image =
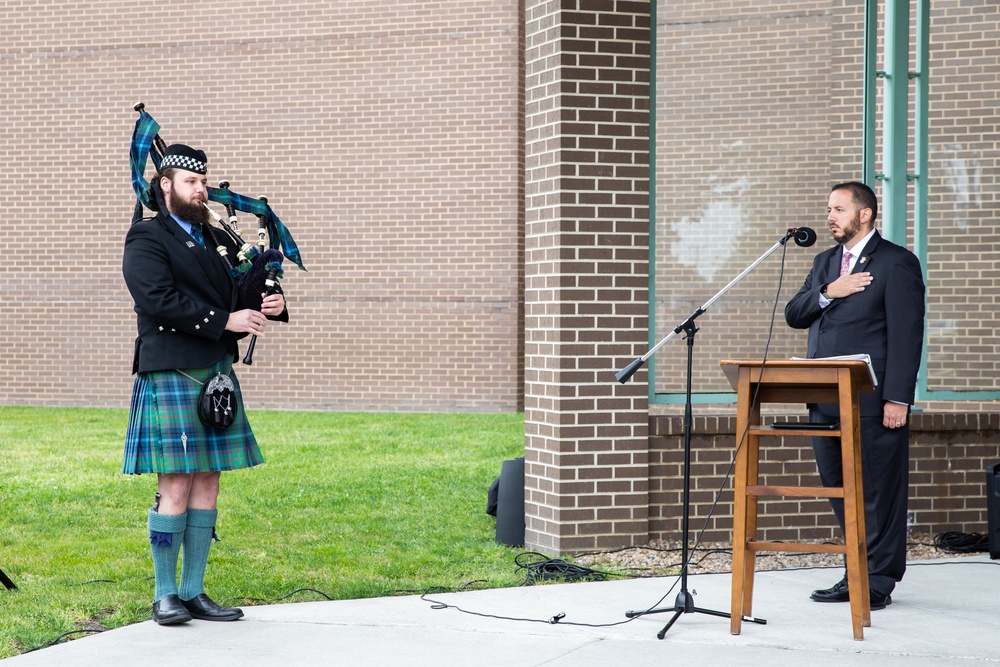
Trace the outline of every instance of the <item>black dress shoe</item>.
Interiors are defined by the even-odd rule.
[[[223,607],[217,604],[206,595],[202,593],[191,599],[181,601],[183,605],[193,618],[202,620],[215,621],[234,621],[244,616],[243,612],[240,608]]]
[[[850,600],[848,584],[845,576],[844,578],[832,587],[827,589],[815,590],[810,596],[812,600],[819,602],[846,602]]]
[[[160,625],[170,625],[184,623],[192,620],[192,616],[177,594],[168,595],[153,603],[152,610],[153,620]]]
[[[892,603],[891,596],[888,594],[883,594],[870,588],[870,610],[878,610],[884,608]]]
[[[811,599],[818,602],[848,602],[850,598],[846,577],[829,589],[816,590],[811,595]],[[869,589],[869,594],[870,610],[877,610],[882,609],[891,604],[891,599],[890,595],[881,593],[873,589]]]

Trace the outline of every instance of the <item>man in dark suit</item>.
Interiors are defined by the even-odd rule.
[[[221,471],[255,466],[264,460],[245,415],[239,384],[232,367],[239,354],[237,340],[250,334],[262,336],[268,319],[288,320],[282,293],[263,297],[260,309],[241,305],[235,276],[216,248],[222,244],[233,258],[238,250],[226,234],[215,232],[208,221],[207,160],[204,152],[177,143],[167,148],[152,187],[159,205],[159,214],[134,224],[127,234],[123,257],[123,275],[135,303],[138,331],[132,369],[136,374],[124,454],[123,472],[129,474],[157,473],[158,479],[156,501],[147,516],[155,576],[153,619],[164,626],[196,619],[220,621],[237,620],[244,612],[217,604],[204,593],[204,575],[215,528]],[[203,386],[214,380],[228,386],[235,409],[235,419],[225,428],[199,419],[198,400]],[[184,551],[180,585],[175,575],[181,547]]]
[[[890,595],[905,571],[907,529],[909,406],[913,403],[923,341],[925,306],[923,277],[918,259],[908,250],[882,238],[874,226],[877,214],[877,200],[873,191],[863,183],[853,182],[834,185],[828,200],[828,223],[836,246],[818,254],[802,287],[785,307],[786,323],[793,328],[808,329],[808,358],[817,358],[856,354],[869,354],[877,380],[875,391],[860,396],[860,416],[866,535],[871,609],[880,609],[892,603]],[[842,486],[841,452],[839,438],[813,437],[813,446],[822,483],[826,486]],[[812,592],[811,598],[818,602],[846,602],[849,598],[846,577],[831,588]],[[840,418],[838,405],[809,405],[810,422],[835,423]],[[842,499],[832,499],[831,504],[843,531],[844,515]]]

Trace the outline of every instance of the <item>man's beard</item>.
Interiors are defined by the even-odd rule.
[[[209,213],[207,208],[201,204],[196,204],[183,200],[179,197],[177,197],[172,189],[167,195],[167,201],[169,210],[175,215],[185,221],[193,225],[203,225],[207,226],[209,223]]]
[[[835,240],[838,244],[843,245],[851,241],[861,231],[860,210],[848,225],[842,229],[842,236],[838,238],[835,237]]]

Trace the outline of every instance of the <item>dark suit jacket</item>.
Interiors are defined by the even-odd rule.
[[[123,259],[123,275],[135,304],[138,332],[133,363],[133,373],[160,370],[210,367],[229,353],[236,362],[239,354],[237,339],[247,336],[224,330],[230,315],[240,308],[236,283],[224,262],[212,245],[211,239],[206,238],[207,249],[194,242],[192,238],[168,213],[161,211],[157,216],[132,225],[126,237]],[[226,245],[230,257],[236,257],[237,249],[231,239],[223,232],[215,232],[216,241]],[[287,321],[287,310],[280,319]]]
[[[855,264],[854,272],[870,272],[874,281],[863,291],[834,301],[824,309],[819,306],[819,294],[823,286],[836,280],[839,276],[842,253],[839,245],[818,254],[802,287],[785,307],[786,322],[793,328],[808,329],[808,357],[812,358],[866,353],[870,355],[878,382],[875,392],[861,395],[861,416],[881,416],[886,399],[912,405],[922,349],[925,310],[924,285],[919,261],[910,251],[884,239],[876,232]]]

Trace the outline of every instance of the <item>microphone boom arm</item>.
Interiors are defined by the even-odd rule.
[[[693,325],[693,320],[706,311],[722,296],[745,277],[754,269],[772,254],[796,233],[797,229],[790,229],[786,235],[750,265],[705,303],[643,355],[632,362],[616,374],[616,379],[623,384],[627,382],[645,363],[651,357],[670,339]]]

